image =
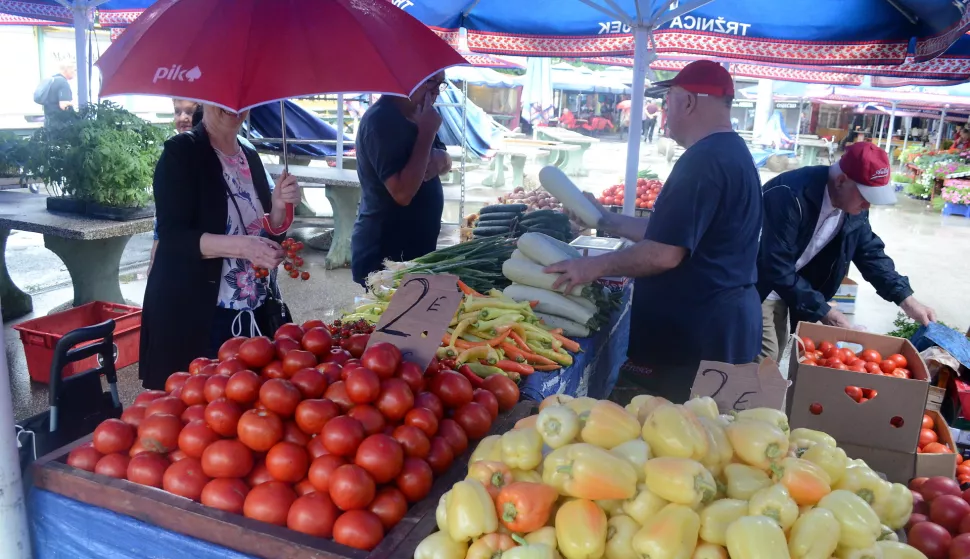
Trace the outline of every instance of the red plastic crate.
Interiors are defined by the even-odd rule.
[[[109,319],[115,319],[114,339],[116,368],[120,369],[138,361],[142,310],[138,307],[96,301],[62,312],[26,321],[13,327],[19,332],[25,353],[31,379],[38,382],[49,383],[51,369],[56,343],[67,333],[76,329],[101,323]],[[62,371],[63,378],[97,367],[98,356],[94,356],[71,364]]]

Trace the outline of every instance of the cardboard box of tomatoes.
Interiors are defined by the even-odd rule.
[[[804,351],[799,348],[799,356],[790,360],[789,379],[793,382],[788,395],[788,413],[792,428],[803,427],[830,433],[850,455],[864,460],[874,470],[884,472],[891,481],[904,483],[915,476],[917,467],[917,448],[929,385],[926,365],[913,345],[907,340],[864,332],[802,322],[796,328],[796,336],[821,354],[804,355]],[[848,358],[849,364],[843,362],[847,355],[837,355],[843,348],[854,348],[854,358]],[[879,362],[878,367],[861,357],[866,357]]]
[[[952,477],[956,474],[957,460],[955,452],[957,448],[946,421],[938,411],[926,410],[922,420],[916,459],[916,473],[914,477],[928,477],[941,476]]]

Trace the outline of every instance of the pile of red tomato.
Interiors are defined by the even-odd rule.
[[[944,477],[931,478],[915,478],[910,483],[910,488],[913,494],[913,512],[906,526],[907,543],[920,551],[929,559],[964,559],[970,556],[970,489],[962,492],[956,480]]]
[[[659,194],[663,186],[662,182],[656,179],[637,178],[637,197],[635,207],[639,208],[652,209]],[[608,206],[622,206],[624,202],[624,184],[618,184],[607,187],[598,199],[601,204]]]
[[[516,383],[497,374],[475,391],[467,378],[434,362],[426,371],[402,358],[401,352],[392,344],[378,343],[365,350],[368,336],[348,351],[335,345],[328,327],[320,320],[302,324],[286,324],[271,338],[235,338],[223,344],[217,360],[195,359],[187,371],[171,374],[163,391],[144,391],[119,419],[107,419],[96,428],[92,441],[76,448],[67,456],[69,466],[154,487],[216,508],[362,549],[372,549],[406,513],[408,506],[428,496],[434,476],[444,474],[472,440],[486,436],[500,410],[511,409],[519,399]]]
[[[827,341],[820,342],[817,346],[812,339],[803,336],[800,348],[800,363],[808,365],[909,379],[913,378],[906,358],[900,354],[896,354],[883,358],[878,351],[871,349],[864,349],[857,354],[850,349],[837,347],[834,343]],[[876,391],[855,386],[847,386],[844,392],[857,402],[864,402],[876,396]]]
[[[940,442],[940,438],[937,432],[934,418],[928,414],[924,414],[922,421],[917,450],[918,453],[937,454],[954,452],[947,443]],[[962,457],[957,453],[957,460],[959,465],[962,465]],[[966,481],[970,481],[970,470],[964,476]],[[970,468],[969,463],[963,470]],[[964,484],[964,479],[959,481]],[[958,468],[958,476],[961,472]]]

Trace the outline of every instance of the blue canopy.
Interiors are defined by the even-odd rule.
[[[287,128],[287,145],[289,153],[317,157],[336,155],[336,146],[332,144],[306,144],[290,143],[291,140],[337,140],[337,129],[292,101],[284,102]],[[279,103],[270,103],[253,108],[250,112],[250,121],[252,136],[259,138],[280,138],[282,132]],[[345,151],[354,149],[354,140],[345,134]],[[281,151],[279,144],[262,144],[261,148]]]
[[[398,0],[394,3],[431,27],[453,31],[465,26],[471,51],[505,54],[575,57],[633,53],[635,47],[631,29],[638,23],[652,29],[657,52],[672,52],[736,58],[746,60],[814,65],[849,64],[900,64],[910,51],[919,62],[940,54],[970,27],[970,14],[966,13],[965,0],[798,0],[683,0],[672,10],[670,0],[532,0],[440,0],[419,2]]]

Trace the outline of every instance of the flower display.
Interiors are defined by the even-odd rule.
[[[956,184],[943,187],[941,195],[946,202],[954,204],[970,205],[970,181],[966,184]]]

